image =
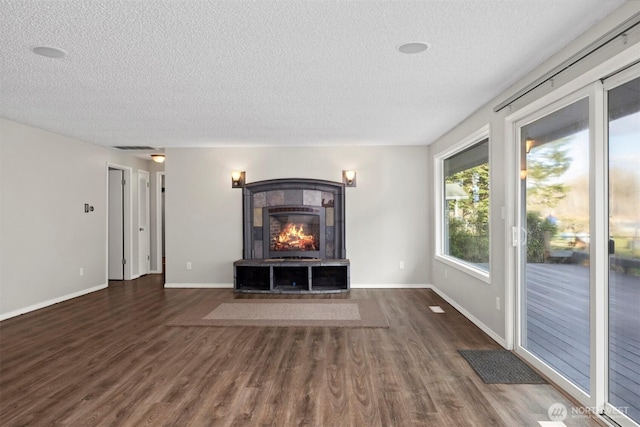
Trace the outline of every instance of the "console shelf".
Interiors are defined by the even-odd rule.
[[[329,293],[348,292],[350,288],[350,264],[348,259],[246,259],[234,261],[234,288],[236,292],[271,293]]]

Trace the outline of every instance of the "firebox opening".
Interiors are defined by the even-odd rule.
[[[264,214],[265,235],[264,244],[264,252],[267,258],[309,258],[316,259],[325,257],[325,236],[326,232],[325,213],[323,207],[291,206],[281,206],[265,209]]]
[[[270,215],[270,251],[274,251],[278,252],[285,251],[319,251],[320,225],[319,216],[315,215]]]

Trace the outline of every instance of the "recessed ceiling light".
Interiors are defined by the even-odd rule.
[[[47,57],[52,58],[61,58],[65,56],[66,52],[61,49],[53,47],[41,46],[32,48],[32,51],[36,54]]]
[[[430,46],[428,43],[422,42],[410,42],[398,46],[398,50],[403,53],[408,54],[414,54],[422,52],[428,50]]]

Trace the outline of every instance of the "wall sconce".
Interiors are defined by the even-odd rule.
[[[164,163],[165,161],[165,155],[163,154],[152,154],[151,157],[154,162],[159,163]]]
[[[528,154],[533,146],[535,141],[531,139],[526,139],[525,144],[525,150],[527,154]]]
[[[520,178],[521,180],[525,180],[527,177],[527,169],[523,169],[521,170],[520,171]]]
[[[343,183],[344,183],[346,187],[356,187],[356,172],[352,170],[344,170],[342,171]]]
[[[245,181],[245,171],[233,171],[231,175],[232,181],[232,188],[240,188],[244,187]]]

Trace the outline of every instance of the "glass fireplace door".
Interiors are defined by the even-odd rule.
[[[324,243],[326,226],[324,209],[320,208],[300,206],[282,206],[280,207],[268,208],[264,210],[264,224],[268,226],[267,237],[264,241],[264,252],[268,258],[325,258]]]

